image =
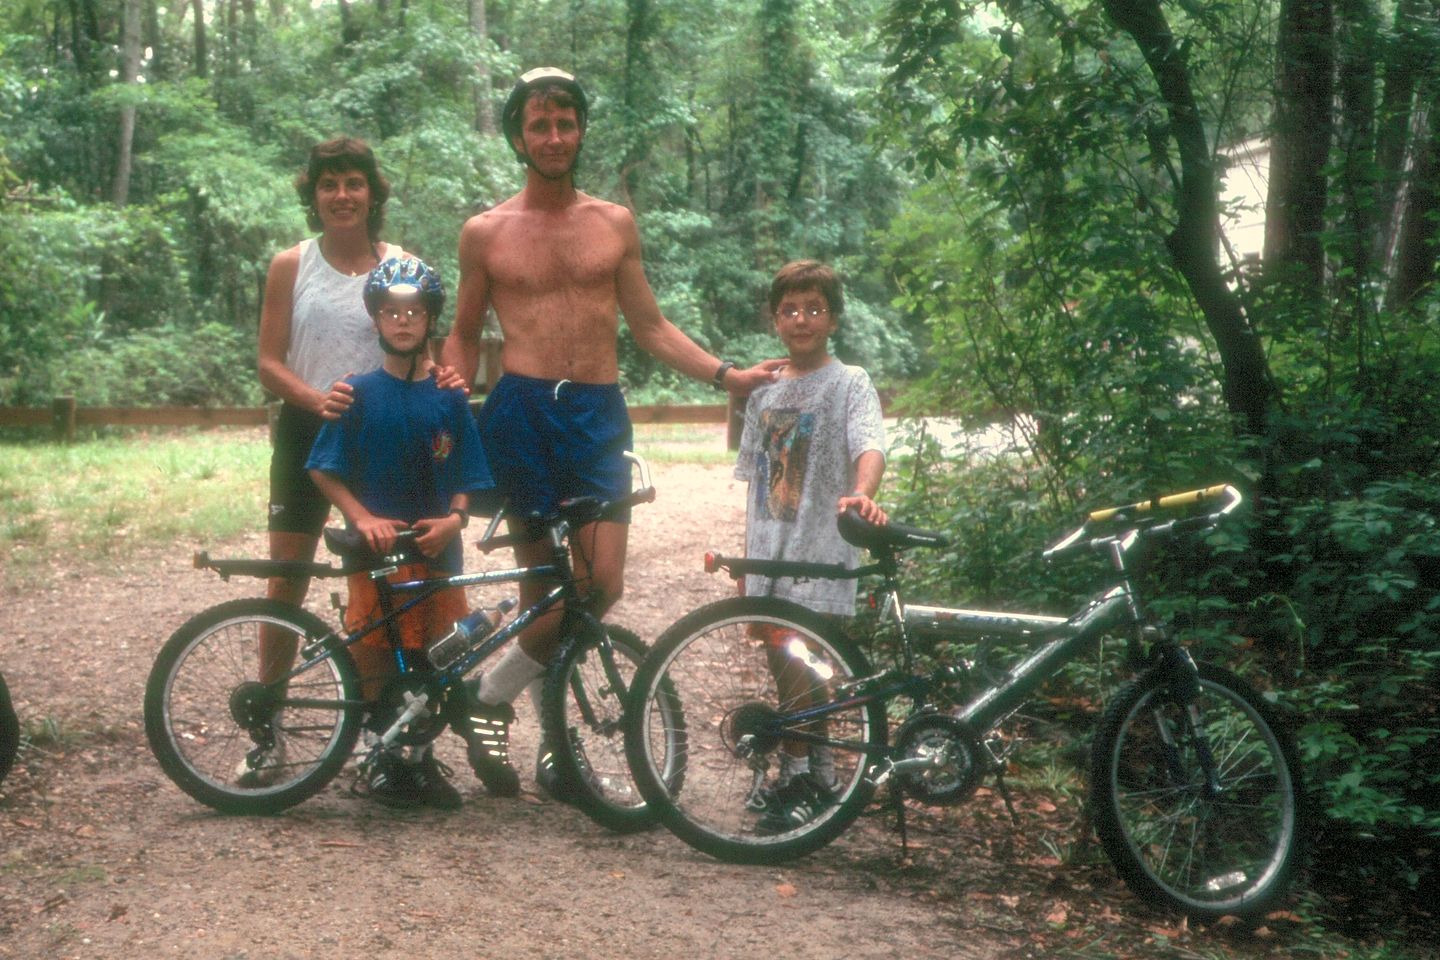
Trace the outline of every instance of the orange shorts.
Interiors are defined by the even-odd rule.
[[[466,616],[469,611],[464,588],[452,587],[437,592],[410,609],[396,621],[405,650],[422,651],[429,643],[446,635],[456,621]],[[352,574],[348,579],[349,597],[345,615],[345,628],[354,631],[381,617],[378,590],[368,574]],[[432,568],[424,564],[406,564],[388,578],[391,583],[422,579],[435,575]],[[385,629],[376,629],[365,636],[360,642],[369,646],[388,649],[389,643]],[[412,594],[396,594],[393,599],[396,607],[408,599]]]

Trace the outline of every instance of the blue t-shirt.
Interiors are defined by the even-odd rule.
[[[312,448],[306,467],[334,475],[374,515],[411,524],[420,519],[446,516],[453,495],[491,489],[494,484],[465,394],[460,390],[440,390],[431,376],[407,383],[382,369],[346,378],[354,389],[354,402],[338,420],[325,422]],[[460,538],[451,542],[437,562],[442,569],[457,573],[464,567]]]

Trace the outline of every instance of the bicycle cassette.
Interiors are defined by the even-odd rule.
[[[901,786],[909,796],[928,805],[945,806],[957,804],[969,798],[981,784],[986,768],[980,758],[984,756],[981,745],[964,722],[950,715],[938,713],[923,713],[909,718],[898,730],[895,738],[896,752],[902,761],[927,761],[924,765],[909,768],[898,776]]]

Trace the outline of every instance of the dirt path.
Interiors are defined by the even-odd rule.
[[[1015,936],[996,937],[963,896],[937,896],[934,872],[900,858],[899,843],[871,817],[822,853],[783,868],[739,868],[713,862],[663,832],[623,838],[610,835],[570,808],[538,799],[523,765],[525,795],[518,800],[491,800],[470,775],[454,738],[444,737],[442,754],[454,768],[467,805],[457,813],[393,813],[348,794],[348,773],[319,797],[274,818],[220,817],[186,797],[161,774],[144,742],[141,708],[145,678],[158,646],[182,620],[215,601],[258,593],[256,581],[223,582],[188,567],[192,544],[178,544],[164,556],[119,561],[105,577],[85,580],[58,567],[50,587],[4,598],[0,611],[1,661],[23,719],[51,721],[59,734],[57,745],[32,754],[0,791],[0,958],[173,956],[227,958],[355,957],[662,958],[993,957],[1017,945]],[[612,617],[650,639],[687,609],[726,593],[726,584],[699,571],[703,548],[737,549],[743,525],[742,493],[724,466],[656,466],[659,502],[636,511],[627,594]],[[264,542],[259,536],[209,548],[218,555],[262,555]],[[534,756],[534,727],[516,733],[518,757]]]

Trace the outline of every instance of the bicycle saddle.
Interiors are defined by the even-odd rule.
[[[846,542],[865,549],[919,547],[941,548],[948,544],[948,537],[938,532],[892,522],[882,526],[863,520],[856,509],[852,508],[847,510],[838,517],[837,523],[840,534]]]
[[[326,547],[339,558],[346,572],[370,570],[394,562],[429,562],[416,545],[414,531],[401,531],[392,550],[385,554],[378,554],[372,550],[362,534],[350,528],[325,527],[323,533]]]

